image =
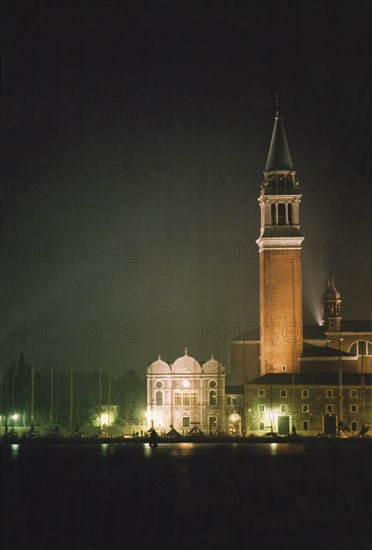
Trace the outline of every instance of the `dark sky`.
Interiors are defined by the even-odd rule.
[[[278,91],[289,145],[303,195],[302,203],[304,320],[315,324],[328,272],[332,272],[343,299],[343,319],[371,319],[371,248],[370,111],[369,2],[125,2],[109,1],[1,2],[1,45],[2,315],[1,368],[3,373],[23,348],[28,361],[33,347],[35,367],[41,370],[49,368],[96,370],[100,365],[115,376],[132,367],[141,375],[158,354],[172,362],[188,346],[190,354],[203,361],[213,353],[230,365],[229,340],[248,326],[257,325],[259,318],[258,256],[255,242],[259,234],[259,190],[274,121],[274,95]],[[223,251],[236,249],[236,257]]]

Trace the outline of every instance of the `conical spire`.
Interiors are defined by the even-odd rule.
[[[275,121],[271,142],[266,164],[265,171],[286,170],[293,170],[293,165],[284,128],[283,120],[280,115],[278,98],[277,96],[277,101]]]

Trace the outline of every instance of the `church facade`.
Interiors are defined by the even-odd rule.
[[[212,435],[225,432],[225,416],[224,412],[225,392],[225,367],[212,356],[210,360],[202,364],[189,355],[186,349],[184,354],[172,363],[165,362],[160,357],[148,367],[147,378],[147,414],[148,424],[160,433],[169,433],[172,429],[181,435],[198,434]]]

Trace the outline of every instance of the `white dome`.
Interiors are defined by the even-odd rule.
[[[148,368],[148,374],[170,374],[170,367],[167,363],[162,360],[161,359],[160,354],[157,360],[151,364]]]
[[[187,351],[185,351],[185,355],[177,359],[171,366],[172,373],[183,374],[185,375],[190,374],[201,374],[201,366],[197,360],[187,355]]]
[[[213,354],[210,360],[209,360],[205,363],[204,364],[202,368],[203,373],[208,374],[216,374],[216,375],[225,373],[225,369],[223,365],[221,363],[214,359]]]

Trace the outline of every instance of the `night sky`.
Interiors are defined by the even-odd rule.
[[[95,370],[100,367],[117,377],[130,367],[144,376],[148,364],[159,356],[173,362],[188,346],[189,354],[203,361],[213,353],[230,366],[230,339],[259,320],[259,271],[257,247],[260,219],[257,199],[274,123],[275,95],[278,91],[289,145],[303,195],[300,217],[303,236],[303,290],[305,323],[318,323],[320,298],[330,272],[341,295],[343,319],[371,319],[371,248],[370,109],[371,77],[369,51],[370,2],[210,2],[32,1],[1,3],[1,239],[2,245],[1,376],[23,349],[28,362],[33,351],[35,368],[43,372],[49,368]],[[223,254],[235,248],[236,254]]]

